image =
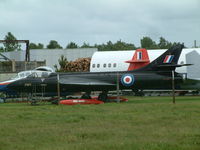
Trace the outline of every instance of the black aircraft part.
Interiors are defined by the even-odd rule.
[[[95,73],[91,72],[83,73],[59,73],[59,81],[57,79],[57,74],[53,73],[49,76],[45,78],[28,77],[14,82],[8,85],[8,88],[18,92],[22,91],[30,93],[33,89],[33,87],[36,87],[36,92],[41,92],[41,85],[46,84],[45,91],[49,93],[57,93],[57,83],[59,82],[60,86],[61,93],[67,93],[65,94],[76,92],[99,91],[105,91],[116,90],[117,81],[119,84],[119,89],[130,89],[134,90],[141,89],[171,89],[172,85],[172,71],[177,67],[177,63],[181,53],[183,45],[178,44],[168,50],[148,65],[144,67],[134,70],[130,71],[116,72],[101,72]],[[180,83],[182,83],[182,77],[179,73],[175,73],[175,82],[176,88],[179,88]]]

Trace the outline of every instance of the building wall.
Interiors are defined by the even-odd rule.
[[[54,66],[56,63],[59,67],[58,60],[60,58],[62,54],[63,55],[67,58],[68,61],[73,61],[79,58],[90,57],[92,57],[93,53],[97,51],[97,48],[82,48],[78,49],[38,49],[30,50],[30,60],[33,61],[42,61],[46,60],[46,65],[52,68],[53,69],[55,69]],[[16,61],[24,61],[25,59],[25,51],[16,51],[12,52],[6,52],[2,53],[2,54],[11,59],[13,59]]]
[[[16,76],[18,74],[16,73],[5,73],[7,74],[3,73],[0,73],[0,82],[8,80]]]

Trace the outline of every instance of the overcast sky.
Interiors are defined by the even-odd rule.
[[[30,42],[48,44],[50,40],[57,40],[64,48],[71,41],[78,43],[80,46],[84,42],[92,44],[98,43],[99,44],[104,43],[110,40],[114,42],[121,39],[123,41],[133,43],[137,46],[140,46],[140,39],[145,36],[150,36],[153,40],[158,41],[161,36],[172,42],[184,42],[187,47],[190,47],[194,45],[194,40],[197,40],[197,45],[200,45],[200,0],[0,0],[0,39],[3,39],[8,32],[12,33],[19,39],[23,39],[30,40]]]

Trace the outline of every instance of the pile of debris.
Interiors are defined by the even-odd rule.
[[[80,58],[74,61],[71,61],[66,63],[64,69],[65,72],[87,72],[89,71],[91,58]]]

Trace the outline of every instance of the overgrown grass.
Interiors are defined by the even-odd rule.
[[[66,149],[74,150],[78,149],[85,150],[121,150],[125,149],[136,150],[200,150],[200,97],[176,97],[176,104],[172,103],[171,97],[129,97],[129,102],[125,103],[110,103],[98,105],[87,105],[65,106],[48,105],[32,106],[25,104],[16,104],[10,103],[0,104],[0,150],[68,150]]]

